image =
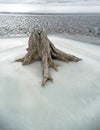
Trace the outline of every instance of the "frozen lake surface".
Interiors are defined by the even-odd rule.
[[[54,36],[49,36],[50,40],[54,43],[56,47],[68,53],[73,54],[83,59],[83,60],[77,63],[72,62],[68,63],[63,62],[59,61],[54,61],[59,64],[58,70],[60,71],[56,72],[51,69],[50,71],[52,78],[53,76],[54,81],[53,83],[49,82],[47,83],[45,88],[41,88],[42,73],[41,62],[36,62],[27,66],[22,66],[21,63],[12,62],[16,59],[26,54],[26,51],[28,38],[10,38],[0,39],[0,130],[99,130],[100,128],[100,68],[100,46],[93,45],[63,38],[61,38]]]
[[[20,36],[28,36],[30,32],[31,32],[35,29],[34,28],[42,29],[41,28],[46,30],[48,34],[52,34],[69,35],[75,35],[82,36],[81,38],[84,36],[90,36],[95,39],[95,37],[98,37],[100,40],[100,14],[96,13],[86,14],[79,13],[75,14],[66,13],[68,14],[48,14],[43,15],[37,14],[38,15],[32,14],[0,14],[0,37]],[[84,39],[86,39],[85,37]]]

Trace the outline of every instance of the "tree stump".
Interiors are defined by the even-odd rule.
[[[77,57],[63,52],[56,48],[48,38],[46,32],[43,30],[34,30],[31,34],[29,38],[28,44],[28,48],[26,50],[28,51],[26,55],[22,58],[15,60],[18,62],[22,62],[23,65],[27,65],[31,63],[32,63],[37,60],[41,60],[42,62],[42,67],[43,67],[42,71],[42,75],[43,79],[42,82],[42,86],[44,86],[48,80],[51,80],[52,82],[52,79],[50,75],[49,68],[50,67],[54,68],[57,72],[57,65],[54,61],[53,59],[61,60],[67,62],[72,61],[77,62],[81,60],[81,59]]]

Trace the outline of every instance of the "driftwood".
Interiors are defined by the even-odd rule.
[[[49,67],[51,67],[55,69],[57,72],[57,65],[54,61],[53,59],[61,60],[67,62],[72,61],[77,62],[81,60],[81,59],[75,56],[68,54],[65,53],[57,49],[48,38],[46,32],[42,30],[41,31],[37,30],[34,30],[31,34],[29,38],[27,51],[28,51],[26,55],[22,58],[16,60],[17,62],[21,62],[24,64],[22,65],[27,65],[31,63],[32,63],[37,60],[41,60],[42,62],[43,69],[42,72],[43,79],[42,83],[43,87],[47,81],[50,80],[52,81],[52,79],[49,72]]]

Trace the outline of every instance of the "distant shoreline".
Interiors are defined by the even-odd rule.
[[[30,12],[26,13],[20,12],[0,12],[0,15],[57,15],[55,16],[60,15],[81,15],[85,16],[83,15],[89,16],[87,15],[92,16],[90,15],[94,16],[92,15],[96,16],[100,16],[100,13],[36,13]]]

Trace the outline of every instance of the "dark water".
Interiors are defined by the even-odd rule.
[[[39,15],[29,14],[0,14],[0,37],[11,36],[25,36],[29,34],[34,28],[42,28],[46,30],[48,34],[60,34],[77,35],[83,35],[95,37],[100,37],[100,14],[63,14],[65,15],[57,14],[58,15],[52,14]]]

